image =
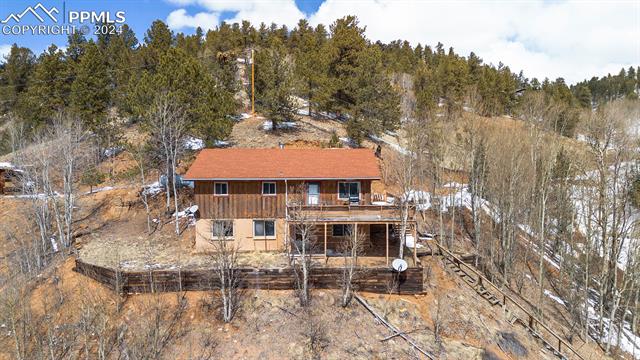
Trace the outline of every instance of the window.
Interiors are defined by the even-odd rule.
[[[214,185],[214,195],[219,196],[227,196],[228,194],[228,183],[226,182],[215,182]]]
[[[262,194],[266,196],[272,196],[276,195],[276,183],[274,182],[263,182],[262,185]]]
[[[219,238],[229,238],[231,241],[233,237],[233,220],[223,220],[221,221],[213,221],[212,228],[212,235],[214,239]]]
[[[337,237],[344,236],[348,236],[351,232],[351,224],[334,224],[336,225],[332,225],[332,236]]]
[[[254,237],[272,238],[275,237],[275,220],[254,220]]]
[[[354,198],[359,198],[360,194],[360,182],[338,182],[338,198],[341,199],[348,200]]]

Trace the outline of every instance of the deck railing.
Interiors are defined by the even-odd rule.
[[[290,215],[297,211],[303,212],[306,219],[326,219],[330,218],[341,219],[349,219],[356,220],[361,217],[364,220],[368,219],[374,221],[388,221],[395,222],[401,220],[401,212],[399,207],[394,205],[352,204],[331,204],[303,205],[292,203],[288,205],[288,212]],[[410,209],[409,219],[412,220],[414,212],[413,209]]]

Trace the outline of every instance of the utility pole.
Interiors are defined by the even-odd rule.
[[[254,59],[254,49],[251,49],[251,84],[252,88],[251,93],[252,98],[251,101],[251,112],[252,116],[255,116],[255,109],[254,105],[255,101],[255,84]]]

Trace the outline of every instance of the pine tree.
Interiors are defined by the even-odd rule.
[[[262,49],[257,52],[255,57],[256,97],[259,107],[265,111],[273,123],[273,129],[276,130],[279,122],[288,121],[295,121],[298,119],[297,112],[297,108],[293,98],[294,92],[293,66],[284,46],[279,37],[274,37],[270,39],[272,45],[267,49]]]
[[[67,46],[66,53],[67,59],[74,62],[78,62],[84,52],[84,47],[87,41],[86,37],[80,32],[74,32],[68,36]]]
[[[147,70],[154,71],[159,62],[159,59],[167,52],[174,42],[174,37],[172,32],[164,22],[160,20],[155,20],[147,31],[144,38],[144,44],[141,50],[142,58]]]
[[[54,45],[52,45],[40,56],[28,83],[28,88],[19,99],[16,110],[21,116],[24,121],[28,123],[30,128],[38,128],[48,121],[52,119],[53,115],[65,108],[69,90],[70,82],[67,76],[68,74],[67,65],[64,60],[64,53]]]
[[[151,105],[160,97],[168,97],[178,106],[186,111],[189,129],[194,135],[202,137],[208,146],[212,146],[215,141],[225,138],[230,133],[232,124],[228,118],[234,111],[236,105],[233,98],[233,94],[227,91],[205,68],[202,63],[181,49],[171,48],[160,59],[155,73],[145,72],[140,80],[133,88],[129,99],[134,114],[145,118]]]
[[[298,88],[302,96],[307,98],[309,106],[309,115],[312,115],[312,107],[317,103],[325,103],[329,100],[326,98],[327,92],[320,91],[328,81],[327,74],[328,59],[327,55],[326,34],[322,32],[318,34],[314,29],[309,26],[307,21],[303,19],[299,22],[297,27],[292,31],[291,40],[295,56],[295,73],[296,77],[299,81]]]
[[[327,94],[323,96],[328,99],[327,104],[320,104],[326,111],[349,113],[355,104],[356,76],[358,58],[360,54],[367,47],[367,42],[364,36],[364,28],[359,27],[357,18],[353,16],[348,16],[337,20],[330,26],[331,34],[327,49],[327,54],[329,58],[328,65],[328,74],[329,80],[325,85],[324,90]]]
[[[584,85],[583,85],[578,88],[576,95],[577,100],[581,107],[586,108],[591,108],[592,101],[592,97],[591,92],[588,86]]]
[[[98,47],[94,42],[90,41],[85,47],[85,52],[77,66],[76,71],[76,76],[71,86],[70,101],[70,105],[73,112],[82,120],[86,127],[95,133],[100,147],[101,147],[109,142],[112,130],[107,121],[107,112],[111,102],[110,82],[107,65],[103,55]]]
[[[418,64],[418,66],[414,75],[414,83],[413,83],[416,100],[415,111],[415,116],[421,118],[425,118],[437,108],[438,100],[435,77],[432,70],[424,63]]]
[[[110,79],[113,103],[121,114],[129,114],[132,112],[128,105],[127,97],[130,91],[131,86],[136,83],[138,77],[142,70],[142,63],[135,50],[138,44],[138,40],[132,30],[125,24],[123,24],[120,33],[111,37],[107,49],[104,51],[107,63],[110,70]]]
[[[34,54],[27,48],[19,47],[15,44],[13,44],[8,55],[5,58],[5,63],[3,67],[2,76],[3,85],[0,89],[0,93],[2,100],[0,103],[3,112],[13,108],[18,97],[22,92],[26,90],[28,80],[30,76],[36,61]]]
[[[390,78],[384,70],[382,64],[382,51],[376,47],[370,47],[359,53],[355,75],[354,106],[347,121],[347,131],[351,139],[360,144],[367,135],[380,135],[383,131],[397,129],[400,123],[399,95],[391,85]]]

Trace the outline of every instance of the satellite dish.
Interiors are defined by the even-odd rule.
[[[408,265],[406,261],[402,259],[394,259],[392,263],[392,268],[397,271],[400,272],[404,272],[408,267]]]
[[[189,208],[188,207],[188,212],[191,214],[195,214],[198,210],[198,206],[196,205],[194,205]]]

